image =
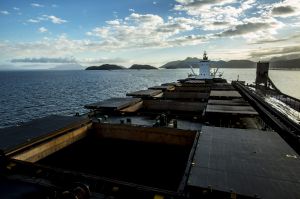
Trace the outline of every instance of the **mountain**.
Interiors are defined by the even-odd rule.
[[[282,69],[287,68],[295,68],[299,69],[300,67],[300,58],[297,59],[285,60],[270,61],[270,68],[278,68]]]
[[[125,67],[117,65],[109,64],[102,64],[104,65],[96,66],[91,66],[86,68],[85,70],[116,70],[125,69]]]
[[[256,62],[254,62],[247,60],[232,60],[227,62],[225,61],[219,60],[221,61],[211,61],[211,65],[214,67],[225,68],[253,68],[256,66]],[[201,61],[199,60],[201,59],[188,57],[184,60],[172,61],[167,63],[160,67],[161,68],[171,69],[182,68],[190,68],[190,65],[194,65],[193,61],[194,62]]]
[[[249,60],[235,60],[225,61],[219,60],[221,61],[211,61],[211,63],[212,67],[227,68],[255,68],[257,63]],[[296,58],[298,59],[281,60],[275,59],[271,59],[270,62],[270,68],[272,68],[277,69],[275,68],[285,69],[300,68],[300,58]],[[184,68],[190,68],[190,65],[194,66],[193,62],[199,61],[201,59],[187,57],[185,60],[172,61],[167,63],[160,67],[161,68],[171,69]]]
[[[225,61],[221,60],[219,61],[211,61],[211,63],[212,67],[227,68],[255,68],[257,63],[249,60],[235,60]],[[200,60],[200,59],[193,57],[188,57],[184,60],[182,60],[172,61],[167,63],[160,67],[161,68],[169,69],[186,68],[190,68],[190,66],[196,67],[195,66],[195,62],[201,61]],[[296,59],[284,60],[271,59],[270,62],[270,68],[278,68],[283,69],[300,68],[300,58]],[[85,69],[88,70],[115,70],[126,69],[125,67],[117,65],[109,64],[104,64],[100,66],[91,66]],[[128,69],[158,69],[155,67],[150,65],[146,65],[134,64]],[[70,68],[74,69],[75,68],[69,67],[67,68],[70,69]]]
[[[134,64],[128,69],[148,69],[146,70],[153,69],[159,69],[155,67],[150,65],[144,65]]]
[[[184,60],[180,60],[174,61],[169,62],[160,67],[161,68],[171,69],[184,68],[189,68],[191,67],[189,66],[194,64],[188,62],[195,62],[201,60],[197,58],[193,58],[189,57]]]
[[[255,68],[256,66],[256,62],[251,61],[247,60],[231,60],[227,62],[223,62],[223,64],[218,67],[222,68]]]

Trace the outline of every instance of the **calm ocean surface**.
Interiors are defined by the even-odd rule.
[[[108,71],[18,71],[0,72],[0,128],[11,126],[37,118],[53,114],[72,115],[77,112],[81,113],[85,113],[84,105],[112,97],[124,97],[127,92],[135,91],[168,82],[176,81],[177,79],[186,78],[190,70],[188,69],[178,69],[174,70],[130,70]],[[271,70],[269,73],[273,81],[281,91],[297,98],[300,98],[300,71]],[[224,73],[223,77],[229,81],[236,80],[238,75],[240,80],[244,80],[248,83],[254,82],[255,78],[255,69],[221,69]]]

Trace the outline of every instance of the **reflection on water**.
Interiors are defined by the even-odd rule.
[[[0,89],[1,93],[0,98],[0,127],[15,125],[20,122],[24,122],[33,119],[53,114],[72,115],[77,112],[82,113],[87,111],[82,107],[87,104],[113,97],[125,97],[126,93],[133,91],[142,89],[168,82],[172,82],[186,77],[191,69],[177,69],[175,70],[129,70],[107,71],[22,71],[0,72]],[[300,71],[283,71],[276,70],[270,71],[270,75],[273,81],[280,90],[300,99],[300,90],[295,85],[299,84],[300,75]],[[223,77],[229,81],[237,79],[237,76],[248,83],[253,83],[255,79],[255,69],[220,69],[220,72],[224,72]]]

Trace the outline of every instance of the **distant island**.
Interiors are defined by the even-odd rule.
[[[102,64],[104,65],[96,66],[91,66],[86,68],[85,70],[116,70],[125,69],[125,67],[117,65],[109,64]]]
[[[228,68],[255,68],[257,63],[249,60],[235,60],[225,61],[222,60],[218,61],[211,61],[211,67]],[[114,70],[133,69],[137,70],[142,69],[148,69],[146,70],[153,69],[159,69],[155,67],[150,65],[134,64],[129,68],[122,66],[111,64],[102,64],[104,65],[96,66],[91,66],[86,68],[85,70]],[[292,59],[288,60],[270,60],[270,68],[273,69],[300,69],[300,59]],[[201,59],[189,57],[184,60],[172,61],[165,64],[160,67],[160,68],[165,69],[167,69],[190,68],[190,66],[196,67],[194,62],[197,62],[201,60]]]
[[[155,67],[150,65],[144,65],[134,64],[128,69],[148,69],[146,70],[159,69]]]
[[[96,66],[91,66],[86,68],[85,70],[120,70],[127,69],[123,66],[116,65],[110,64],[102,64],[104,65]],[[128,69],[148,69],[146,70],[159,69],[155,67],[150,65],[145,65],[134,64],[129,68]]]

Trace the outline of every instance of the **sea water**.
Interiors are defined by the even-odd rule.
[[[179,79],[186,78],[190,70],[188,69],[165,69],[161,70],[123,70],[101,71],[5,71],[0,72],[0,128],[11,126],[34,119],[54,114],[67,115],[74,115],[76,112],[81,113],[85,113],[84,105],[113,97],[125,97],[126,93],[147,88],[153,86],[168,82],[173,82]],[[300,90],[298,86],[300,82],[300,71],[270,70],[269,74],[272,80],[281,91],[296,98],[300,98]],[[229,81],[240,79],[252,84],[255,80],[255,69],[221,69],[224,78]]]

